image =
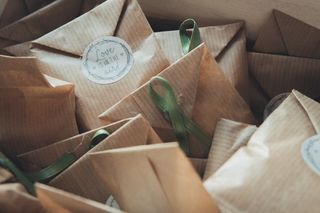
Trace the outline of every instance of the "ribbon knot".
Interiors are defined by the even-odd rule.
[[[160,76],[156,76],[151,79],[148,88],[148,92],[151,99],[156,106],[164,113],[168,115],[170,121],[175,133],[177,139],[181,147],[188,157],[190,154],[190,147],[188,137],[189,134],[193,136],[206,147],[208,153],[211,145],[212,138],[200,129],[197,124],[194,123],[190,118],[186,116],[177,103],[177,100],[173,89],[168,81],[164,78]],[[155,83],[159,83],[159,84],[164,90],[164,95],[162,96],[158,94],[155,90],[153,86]]]
[[[180,39],[182,47],[183,53],[186,54],[196,47],[201,44],[201,38],[199,29],[197,24],[195,20],[193,19],[187,19],[180,25],[179,30]],[[189,29],[192,28],[191,36],[188,32],[187,29]]]

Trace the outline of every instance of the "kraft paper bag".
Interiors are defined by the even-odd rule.
[[[262,29],[256,41],[252,52],[248,53],[249,67],[249,71],[258,84],[268,101],[281,93],[289,92],[294,88],[309,96],[317,99],[320,97],[319,92],[319,87],[318,83],[320,79],[320,30],[290,16],[280,11],[274,10],[271,16]],[[261,108],[265,107],[265,103],[259,107]]]
[[[42,205],[46,208],[46,213],[57,213],[55,212],[64,213],[118,213],[122,212],[116,209],[115,209],[103,204],[77,196],[55,188],[45,185],[37,183],[35,186],[36,187],[37,197]]]
[[[81,132],[99,127],[106,124],[98,120],[98,115],[147,81],[168,66],[168,61],[164,56],[151,28],[138,4],[135,0],[109,0],[94,9],[63,26],[41,37],[33,42],[32,54],[39,58],[39,63],[42,64],[42,73],[75,84],[77,101],[77,117]]]
[[[2,28],[5,26],[14,22],[43,7],[47,5],[53,1],[54,0],[6,0],[2,0],[0,4],[0,28]]]
[[[159,74],[162,77],[169,81],[178,99],[178,103],[185,115],[192,119],[200,128],[212,138],[217,121],[221,118],[226,118],[247,123],[255,123],[254,119],[248,106],[227,79],[217,64],[209,53],[205,45],[202,44]],[[151,125],[164,142],[177,141],[172,127],[163,114],[152,101],[148,93],[149,82],[126,97],[99,116],[108,122],[112,122],[141,113],[151,124]],[[206,158],[208,151],[203,145],[193,138],[190,138],[190,157],[201,158]]]
[[[91,9],[95,6],[104,1],[102,0],[86,0],[82,1],[76,0],[57,0],[53,1],[43,0],[33,0],[34,4],[29,6],[37,9],[31,11],[25,16],[20,19],[13,22],[2,27],[0,21],[0,48],[4,48],[12,45],[16,45],[25,42],[33,40],[59,27]],[[12,55],[24,55],[26,50],[30,47],[26,44],[16,46],[15,48],[10,48],[6,51]],[[5,10],[3,15],[13,15],[20,17],[16,13],[8,8],[8,11]],[[15,0],[9,0],[10,4],[18,1]],[[20,4],[23,4],[21,0],[19,0]],[[32,3],[32,1],[24,1],[26,2]]]
[[[179,148],[178,143],[169,143],[165,144],[147,145],[128,148],[117,149],[89,154],[90,158],[98,173],[105,183],[111,190],[113,196],[119,205],[120,209],[129,212],[210,212],[212,213],[219,212],[218,208],[205,190],[200,179],[183,153]]]
[[[208,158],[203,179],[205,180],[213,174],[241,147],[246,145],[250,138],[257,128],[255,125],[251,125],[233,121],[225,119],[221,119],[217,124]]]
[[[216,201],[224,212],[293,212],[291,213],[306,212],[315,213],[319,211],[319,200],[318,193],[320,189],[319,178],[319,154],[320,108],[320,104],[296,91],[293,91],[291,95],[275,110],[255,132],[250,139],[247,146],[241,148],[214,174],[203,183],[205,187]]]
[[[12,174],[7,170],[3,168],[0,168],[0,184],[3,183],[12,178]]]
[[[318,1],[310,0],[300,1],[302,0],[271,0],[267,1],[245,0],[231,0],[227,2],[218,0],[202,0],[201,3],[196,3],[192,0],[158,0],[156,5],[154,1],[146,0],[138,0],[147,17],[162,19],[177,20],[181,21],[189,17],[192,17],[198,20],[201,25],[224,24],[239,20],[245,21],[246,25],[248,38],[253,41],[255,40],[261,28],[272,12],[273,9],[281,10],[306,22],[316,27],[320,28],[320,19],[318,12],[320,9],[320,5]]]
[[[109,193],[109,189],[104,187],[101,181],[94,173],[95,170],[92,166],[89,160],[89,153],[117,148],[156,143],[160,143],[162,142],[153,130],[148,122],[140,115],[139,115],[131,119],[115,123],[102,128],[106,130],[112,134],[106,138],[93,148],[88,151],[87,147],[90,142],[92,137],[97,130],[94,130],[57,143],[47,147],[28,153],[18,156],[25,161],[43,167],[47,166],[56,160],[66,152],[73,152],[79,159],[69,167],[49,182],[50,185],[69,192],[100,202],[105,203],[110,194]]]
[[[28,193],[22,185],[18,183],[7,183],[3,184],[0,184],[0,211],[3,213],[19,213],[23,212],[30,213],[46,213],[46,210],[45,210],[37,199]]]
[[[42,147],[71,136],[78,134],[75,113],[75,104],[74,87],[72,84],[52,78],[48,76],[46,77],[41,74],[37,66],[35,58],[19,58],[0,56],[0,62],[1,66],[0,71],[0,120],[1,130],[0,149],[8,155],[12,157],[16,155]]]
[[[238,22],[236,23],[217,26],[203,27],[199,28],[201,39],[207,46],[212,56],[214,57],[227,78],[249,105],[255,105],[251,102],[252,96],[253,96],[260,101],[265,102],[263,97],[260,93],[259,88],[256,88],[248,73],[248,68],[245,31],[243,22]],[[182,45],[181,46],[179,31],[156,32],[156,36],[167,58],[168,58],[171,64],[183,56]]]

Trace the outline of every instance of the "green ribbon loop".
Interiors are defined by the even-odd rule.
[[[64,153],[60,158],[50,165],[44,168],[39,171],[31,173],[28,173],[27,176],[31,181],[36,182],[41,182],[45,183],[49,181],[53,178],[55,177],[62,172],[76,161],[77,159],[76,155],[72,153]],[[99,129],[94,135],[91,139],[90,146],[89,144],[88,150],[89,150],[98,144],[111,134],[110,133],[103,129]]]
[[[180,25],[179,30],[180,39],[182,47],[183,53],[186,54],[201,44],[201,38],[199,29],[197,24],[195,20],[193,19],[187,19]],[[192,28],[192,32],[190,36],[186,29],[189,29]]]
[[[212,142],[212,138],[201,130],[191,119],[187,117],[179,107],[177,103],[177,100],[173,90],[169,82],[165,78],[158,76],[152,78],[149,84],[148,88],[148,92],[150,97],[155,105],[163,112],[168,115],[178,141],[181,147],[188,156],[190,153],[189,147],[188,134],[192,135],[200,142],[206,146],[208,153]],[[153,84],[158,82],[164,90],[164,95],[160,96],[154,89]]]
[[[6,169],[12,173],[14,175],[18,182],[22,184],[31,195],[35,196],[36,194],[35,189],[33,184],[18,167],[16,167],[14,163],[1,152],[0,153],[0,166]]]

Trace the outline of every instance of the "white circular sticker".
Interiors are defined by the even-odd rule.
[[[303,158],[306,163],[313,171],[319,175],[320,175],[320,135],[316,135],[308,139],[302,144],[301,149],[301,153]]]
[[[111,36],[106,36],[96,40],[89,44],[85,50],[82,57],[82,71],[85,76],[90,80],[96,83],[101,84],[110,84],[120,80],[127,75],[133,65],[133,56],[132,51],[129,45],[123,40],[119,38]]]
[[[116,209],[117,209],[121,210],[120,209],[119,205],[112,195],[110,195],[106,202],[107,205]]]

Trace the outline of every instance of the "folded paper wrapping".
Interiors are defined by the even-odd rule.
[[[4,169],[0,167],[0,184],[3,183],[12,178],[12,174],[5,169]]]
[[[0,184],[0,208],[1,212],[8,213],[6,212],[15,213],[19,213],[23,212],[30,213],[44,213],[46,212],[39,202],[36,198],[28,194],[24,187],[21,184],[17,183],[8,183],[4,184]]]
[[[120,208],[129,212],[219,212],[214,202],[203,188],[202,183],[198,176],[194,171],[190,163],[179,148],[178,143],[168,143],[164,144],[149,145],[118,149],[108,151],[98,152],[90,154],[90,158],[98,173],[105,183],[111,190],[112,194],[119,204]]]
[[[205,180],[215,173],[240,147],[245,146],[254,132],[256,131],[257,127],[253,125],[246,124],[224,119],[223,119],[218,122],[216,127],[212,144],[208,158],[204,175],[203,179]]]
[[[159,74],[169,81],[175,92],[179,100],[181,107],[185,114],[198,124],[203,131],[212,136],[217,121],[221,118],[227,118],[243,122],[253,123],[254,120],[249,108],[240,96],[228,81],[216,63],[209,54],[207,49],[203,44],[198,47]],[[116,121],[140,113],[150,122],[152,126],[162,139],[165,142],[176,141],[172,127],[157,107],[152,102],[148,94],[147,89],[148,85],[146,84],[126,97],[102,114],[100,118],[110,122]],[[202,144],[190,137],[191,157],[206,157],[207,151]]]
[[[135,0],[108,0],[87,13],[65,25],[38,39],[33,42],[34,47],[31,52],[39,58],[39,62],[43,65],[41,69],[42,73],[64,80],[74,83],[76,87],[78,123],[82,132],[83,131],[103,126],[97,116],[118,101],[123,97],[134,90],[168,66],[168,62],[165,58],[143,13]],[[116,36],[126,41],[133,51],[133,57],[134,63],[128,74],[120,80],[112,84],[98,84],[91,81],[85,77],[81,70],[81,56],[86,48],[90,43],[104,36]]]
[[[20,19],[1,27],[2,21],[0,23],[0,49],[11,45],[14,45],[33,40],[53,30],[70,21],[91,9],[98,4],[102,3],[102,0],[86,0],[82,1],[76,0],[57,0],[53,1],[43,0],[34,0],[32,1],[24,1],[27,3],[32,3],[35,5],[31,5],[33,9],[25,16]],[[18,14],[13,12],[14,9],[18,9],[17,6],[18,2],[14,0],[10,0],[7,4],[15,4],[14,8],[10,8],[14,5],[4,11],[6,13],[2,16],[6,16],[14,14],[16,18],[19,17]],[[19,55],[23,54],[23,50],[27,49],[28,45],[17,45],[21,48],[13,48],[13,50],[8,52],[14,55]],[[21,5],[23,1],[19,0]]]
[[[134,118],[126,122],[124,121],[104,127],[102,127],[112,134],[89,151],[87,152],[87,147],[90,142],[91,138],[96,131],[94,130],[60,142],[36,151],[30,152],[20,156],[19,157],[24,160],[41,166],[46,166],[50,164],[60,157],[63,153],[72,152],[76,149],[76,155],[80,159],[52,180],[49,184],[53,186],[99,202],[105,203],[109,195],[109,189],[104,187],[100,179],[94,175],[94,169],[88,159],[88,153],[124,147],[156,143],[160,143],[162,142],[153,130],[150,125],[142,116],[139,115]]]
[[[26,0],[28,1],[22,0],[2,0],[0,4],[0,28],[1,28],[22,18],[48,4],[52,2],[54,0]]]
[[[29,213],[48,213],[52,212],[67,213],[117,213],[122,212],[108,206],[77,196],[68,193],[42,184],[36,184],[37,198],[29,195],[22,185],[18,183],[8,183],[0,185],[0,200],[1,212],[19,213],[24,212]]]
[[[201,38],[208,48],[211,54],[216,60],[222,70],[228,79],[250,106],[251,104],[250,98],[253,96],[260,101],[264,101],[264,97],[260,95],[260,93],[255,87],[254,82],[252,82],[248,74],[248,68],[245,33],[243,21],[232,24],[200,28]],[[169,31],[165,32],[159,32],[155,34],[167,58],[168,58],[171,64],[183,56],[182,48],[180,40],[179,31]]]
[[[253,49],[256,52],[250,52],[248,56],[249,64],[249,71],[256,80],[262,89],[266,97],[270,99],[281,93],[289,92],[294,88],[313,98],[320,98],[318,82],[320,81],[320,30],[313,27],[279,11],[274,10],[269,20],[261,30]],[[264,108],[265,104],[258,106]]]
[[[45,208],[47,213],[58,213],[56,212],[63,213],[120,213],[121,211],[110,207],[106,205],[90,200],[68,193],[49,186],[37,183],[36,188],[37,196],[40,202]]]
[[[147,17],[151,17],[174,20],[182,20],[189,17],[197,18],[200,24],[219,24],[237,20],[245,20],[249,39],[251,40],[255,40],[260,28],[261,28],[274,8],[277,8],[297,17],[302,20],[315,26],[320,28],[320,18],[318,14],[320,7],[319,1],[309,0],[304,1],[296,0],[273,0],[267,1],[245,0],[231,0],[227,2],[216,0],[204,0],[198,4],[191,0],[158,0],[156,5],[154,1],[146,0],[138,0]]]
[[[74,86],[70,83],[57,80],[49,77],[45,78],[40,72],[37,67],[35,58],[16,58],[4,56],[0,58],[1,69],[0,67],[0,116],[1,134],[0,147],[6,154],[12,157],[15,155],[45,146],[62,139],[78,134],[78,130],[75,117],[75,107]]]
[[[217,201],[220,208],[230,212],[306,212],[319,212],[319,200],[318,193],[320,189],[319,181],[319,177],[304,161],[301,152],[301,147],[305,140],[319,133],[320,129],[320,104],[308,98],[297,91],[294,91],[266,120],[251,137],[247,146],[240,148],[216,173],[206,180],[204,184],[206,188]]]

